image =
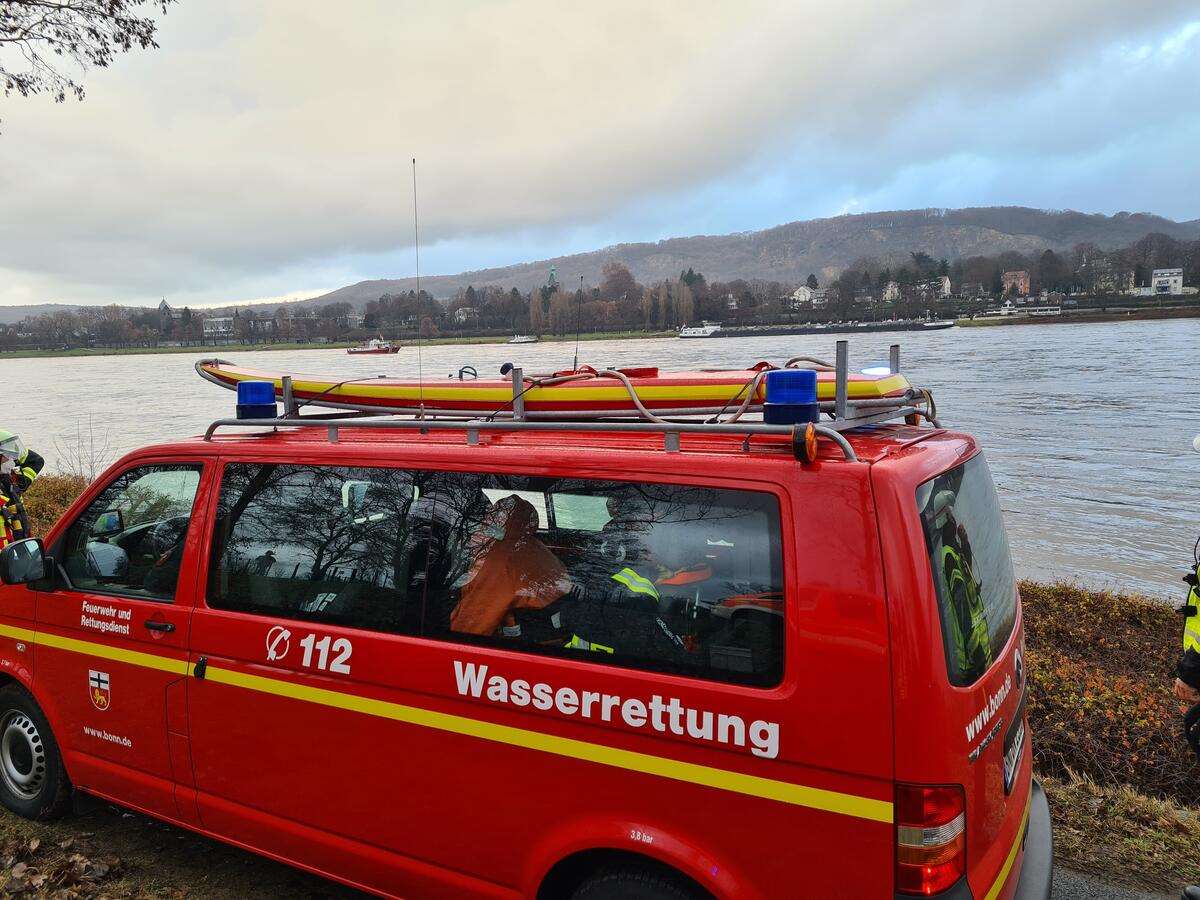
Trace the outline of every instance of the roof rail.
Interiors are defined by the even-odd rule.
[[[835,399],[817,404],[832,420],[820,424],[778,425],[754,421],[741,421],[744,414],[761,412],[763,406],[752,402],[767,370],[758,371],[742,389],[746,395],[739,408],[658,410],[652,412],[643,405],[627,375],[614,369],[597,370],[596,376],[621,380],[637,411],[621,410],[530,412],[524,409],[525,376],[519,367],[510,368],[514,395],[508,411],[407,409],[389,410],[322,401],[322,405],[347,411],[302,415],[293,394],[290,375],[282,378],[282,395],[285,412],[281,417],[261,419],[220,419],[210,423],[203,437],[207,442],[219,428],[325,428],[330,442],[338,442],[341,427],[427,432],[432,429],[464,431],[468,445],[477,445],[483,431],[542,431],[652,433],[663,434],[665,451],[678,453],[682,434],[734,434],[744,436],[743,446],[746,450],[753,435],[789,436],[797,459],[810,463],[815,457],[817,436],[837,443],[847,460],[856,461],[858,456],[841,432],[900,419],[914,422],[923,419],[940,428],[931,392],[913,387],[902,396],[852,401],[848,399],[849,368],[848,341],[837,341],[835,366],[804,356],[787,361],[790,368],[803,361],[835,370]],[[890,346],[890,372],[899,373],[899,345]]]

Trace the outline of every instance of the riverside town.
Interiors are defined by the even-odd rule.
[[[382,295],[358,309],[348,302],[315,300],[277,305],[197,309],[173,306],[164,298],[154,310],[111,305],[45,313],[0,328],[0,351],[315,344],[356,343],[379,335],[393,340],[486,338],[505,339],[515,335],[543,335],[668,333],[700,321],[745,328],[926,318],[981,325],[1052,316],[1089,321],[1105,317],[1200,315],[1200,243],[1151,234],[1124,249],[1105,251],[1085,242],[1062,254],[1049,250],[1033,254],[1013,252],[947,261],[916,250],[892,265],[860,260],[824,282],[814,273],[798,284],[756,279],[711,280],[689,268],[674,279],[643,285],[619,261],[605,264],[599,284],[571,289],[551,266],[543,285],[530,291],[498,285],[470,285],[445,298],[409,292]]]

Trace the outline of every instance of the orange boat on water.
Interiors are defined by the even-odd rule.
[[[736,412],[740,408],[757,409],[765,398],[764,375],[777,367],[764,362],[743,370],[707,370],[667,372],[651,367],[598,370],[585,365],[576,370],[534,375],[521,374],[519,391],[512,371],[503,371],[501,377],[427,380],[374,376],[345,378],[266,371],[239,366],[219,358],[197,362],[196,371],[207,380],[235,391],[240,381],[272,382],[277,399],[284,398],[283,378],[290,377],[292,395],[298,402],[335,408],[379,412],[417,412],[483,416],[512,411],[519,404],[530,417],[561,418],[575,415],[602,416],[637,415],[643,410],[656,414],[695,415]],[[902,373],[849,375],[847,389],[848,399],[857,402],[908,397],[914,390]],[[835,372],[808,365],[817,369],[817,389],[819,401],[834,401]]]
[[[372,339],[357,347],[348,348],[346,352],[351,355],[380,354],[393,354],[398,352],[401,348],[401,344],[394,344],[380,339]]]

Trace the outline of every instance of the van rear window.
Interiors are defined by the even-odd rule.
[[[1016,608],[1015,580],[1001,510],[987,463],[981,454],[917,487],[917,498],[937,596],[950,681],[959,686],[971,685],[987,671],[1006,643],[1014,627]]]
[[[755,684],[777,684],[782,675],[784,618],[779,504],[771,494],[680,485],[358,467],[235,463],[224,467],[207,600],[215,608],[582,658],[595,662]]]

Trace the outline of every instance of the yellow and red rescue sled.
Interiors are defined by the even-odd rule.
[[[196,371],[205,379],[234,391],[243,381],[272,382],[277,399],[284,399],[284,377],[290,377],[292,397],[300,404],[379,412],[490,416],[513,411],[517,393],[525,415],[550,418],[578,415],[638,416],[644,409],[656,414],[693,415],[733,411],[743,406],[757,408],[765,398],[764,374],[776,367],[764,362],[743,370],[708,370],[664,372],[654,367],[597,370],[585,365],[576,370],[521,376],[519,391],[511,377],[419,381],[411,378],[318,376],[252,369],[214,358],[197,362]],[[913,390],[903,374],[851,374],[848,379],[847,391],[850,402],[907,397]],[[833,401],[835,393],[835,372],[817,370],[818,400]]]

